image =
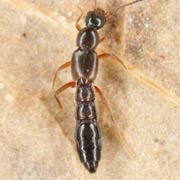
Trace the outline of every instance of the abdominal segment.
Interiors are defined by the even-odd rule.
[[[76,144],[80,159],[84,164],[87,169],[91,172],[95,172],[99,162],[101,154],[101,142],[100,131],[97,122],[97,115],[95,106],[94,101],[94,93],[92,88],[92,84],[88,81],[81,79],[79,79],[77,84],[78,84],[77,88],[76,99],[77,104],[76,117],[77,127],[76,125],[75,136]]]

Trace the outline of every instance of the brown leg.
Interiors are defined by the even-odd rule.
[[[111,117],[112,124],[113,126],[112,125],[114,135],[115,135],[119,142],[122,146],[124,150],[127,154],[129,158],[134,159],[136,156],[134,152],[128,144],[129,143],[127,143],[122,130],[118,125],[116,121],[114,120],[111,112],[106,99],[105,100],[105,96],[102,93],[100,89],[96,86],[94,86],[95,90],[100,96],[102,101],[105,106]]]
[[[79,31],[82,29],[80,25],[79,26],[79,22],[82,17],[83,13],[81,9],[79,8],[81,12],[81,13],[76,22],[76,29]]]
[[[98,44],[99,44],[105,40],[105,37],[103,37],[99,40]]]
[[[94,85],[95,90],[99,95],[102,101],[102,102],[106,108],[106,109],[108,112],[111,118],[112,123],[113,127],[116,123],[114,120],[110,109],[106,99],[102,92],[98,87]]]
[[[54,89],[55,84],[57,77],[58,73],[62,70],[68,67],[70,67],[71,63],[69,60],[68,62],[67,62],[62,65],[57,69],[53,78],[52,87]]]
[[[98,55],[99,60],[100,59],[104,59],[103,60],[106,58],[111,57],[112,59],[113,60],[121,64],[124,69],[127,70],[133,69],[133,67],[129,67],[122,61],[124,60],[122,60],[116,56],[112,54],[106,53],[105,53]]]
[[[105,17],[107,21],[110,19],[110,16],[109,12],[105,11]]]
[[[67,83],[56,90],[54,95],[57,102],[60,108],[62,108],[62,105],[59,99],[58,98],[58,94],[59,94],[65,90],[70,87],[74,88],[76,85],[76,83],[74,82],[71,82]]]
[[[97,7],[97,0],[94,0],[94,11]]]

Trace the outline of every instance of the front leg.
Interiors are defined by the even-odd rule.
[[[76,28],[78,31],[82,31],[80,30],[82,29],[79,23],[82,17],[83,13],[81,9],[82,8],[79,8],[81,12],[81,13],[76,22]]]

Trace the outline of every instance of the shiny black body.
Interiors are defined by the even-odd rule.
[[[95,171],[98,165],[99,159],[100,161],[101,147],[101,140],[99,128],[97,122],[97,115],[94,100],[94,93],[93,91],[91,82],[88,80],[80,78],[79,80],[78,78],[76,97],[77,104],[76,115],[77,125],[75,133],[75,136],[78,153],[81,160],[84,164],[87,169],[91,172]]]
[[[95,79],[98,71],[98,58],[95,49],[99,42],[99,36],[97,30],[105,24],[105,20],[104,11],[100,9],[96,9],[96,10],[88,12],[86,19],[86,27],[79,31],[77,38],[77,43],[78,49],[74,51],[71,62],[72,78],[77,82],[76,103],[77,101],[76,118],[76,127],[75,136],[76,144],[80,159],[84,164],[87,169],[91,172],[95,172],[97,168],[101,155],[101,138],[97,120],[97,115],[94,100],[95,100],[94,91],[93,93],[92,83]]]

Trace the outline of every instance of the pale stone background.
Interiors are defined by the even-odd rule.
[[[53,96],[51,85],[53,74],[58,66],[70,59],[73,51],[76,47],[75,41],[77,33],[75,22],[80,13],[78,7],[82,8],[84,15],[92,6],[92,1],[70,0],[0,0],[0,108],[1,112],[0,125],[0,180],[107,180],[180,180],[180,46],[180,0],[145,0],[123,10],[115,11],[116,7],[124,2],[115,0],[108,1],[98,0],[98,6],[111,13],[111,19],[100,32],[101,36],[106,35],[105,41],[99,45],[99,51],[111,52],[119,57],[123,57],[124,61],[135,67],[131,71],[125,71],[110,59],[100,62],[99,74],[96,83],[101,88],[108,99],[114,117],[123,131],[126,140],[136,155],[133,159],[127,156],[128,150],[123,148],[112,134],[112,128],[106,125],[110,118],[97,96],[97,107],[101,124],[103,144],[102,158],[96,174],[90,175],[80,162],[78,158],[74,143],[74,131],[75,123],[74,118],[75,106],[74,99],[75,89],[69,89],[60,96],[64,108],[60,111]],[[62,71],[57,84],[61,85],[71,80],[71,74],[69,69]],[[82,27],[85,24],[81,19]]]

